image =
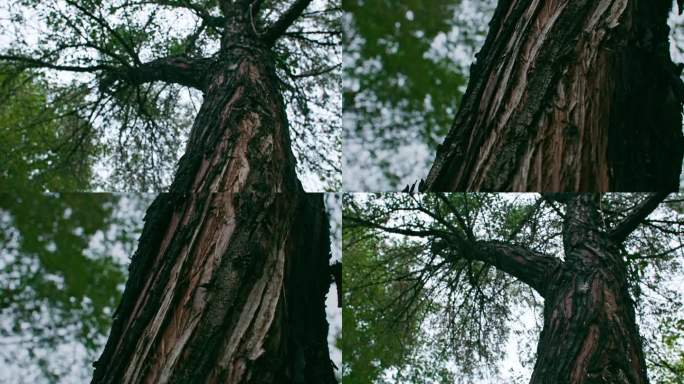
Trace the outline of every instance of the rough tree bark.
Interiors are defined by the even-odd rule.
[[[426,180],[424,191],[478,190],[501,191],[673,191],[678,189],[683,153],[681,106],[684,94],[679,75],[681,71],[670,59],[667,20],[672,0],[499,0],[486,41],[471,70],[470,82],[451,131],[437,152],[436,159]]]
[[[624,383],[635,384],[648,383],[642,344],[635,317],[634,303],[629,295],[625,264],[618,251],[619,243],[665,198],[664,194],[651,196],[611,233],[602,231],[597,206],[597,195],[586,194],[573,197],[549,197],[565,201],[566,213],[563,230],[565,261],[549,273],[550,277],[544,290],[544,324],[537,350],[537,358],[530,384],[572,383]]]
[[[298,0],[268,28],[253,25],[261,1],[221,1],[223,17],[211,19],[213,23],[223,22],[224,34],[216,60],[171,58],[140,65],[136,71],[108,71],[112,81],[171,81],[204,90],[204,102],[196,118],[186,150],[169,193],[160,195],[147,211],[144,229],[130,268],[130,275],[105,350],[95,365],[93,383],[283,383],[312,384],[336,382],[328,352],[325,296],[330,285],[328,220],[321,195],[305,194],[296,176],[285,110],[278,87],[271,47],[275,41],[304,10],[311,0]]]

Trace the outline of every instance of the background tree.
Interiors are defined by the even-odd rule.
[[[75,383],[90,380],[93,361],[103,348],[112,321],[111,317],[122,293],[128,260],[141,229],[144,207],[151,197],[101,194],[76,194],[46,195],[22,192],[14,194],[0,193],[0,318],[0,360],[3,366],[0,381],[19,383]]]
[[[104,188],[119,190],[160,190],[168,187],[184,145],[187,155],[178,167],[182,169],[197,146],[187,146],[193,119],[198,127],[214,124],[218,132],[231,121],[230,150],[242,147],[234,143],[238,137],[251,142],[255,153],[263,152],[272,155],[282,147],[281,156],[274,164],[285,164],[294,169],[293,151],[299,162],[298,170],[309,190],[333,190],[339,183],[339,158],[338,79],[340,52],[336,5],[325,0],[318,1],[305,13],[301,5],[288,9],[292,2],[269,1],[241,2],[222,1],[52,0],[48,1],[14,0],[3,4],[0,14],[11,22],[3,23],[2,32],[6,38],[0,53],[0,60],[18,68],[38,68],[51,75],[49,80],[62,83],[73,78],[72,87],[79,87],[86,96],[78,114],[90,123],[92,130],[83,130],[82,135],[98,137],[108,150],[99,159],[98,170],[104,177]],[[280,105],[260,106],[265,111],[278,111],[272,116],[261,115],[260,127],[272,130],[272,134],[242,136],[237,126],[239,108],[227,115],[225,123],[218,123],[219,109],[230,100],[228,88],[237,88],[238,72],[234,58],[247,56],[263,65],[264,85],[271,95],[268,102]],[[209,90],[210,84],[219,80],[219,68],[225,81]],[[233,105],[248,106],[246,94]],[[240,19],[240,27],[227,25],[225,21]],[[257,136],[266,140],[258,151]],[[224,14],[238,11],[235,17]],[[267,95],[260,89],[262,99]]]
[[[468,68],[476,50],[483,42],[495,1],[456,0],[431,3],[416,1],[373,1],[343,0],[342,6],[345,13],[343,19],[345,55],[343,70],[344,158],[347,177],[344,181],[346,191],[395,190],[424,176],[425,171],[434,157],[433,153],[447,132],[467,82]]]
[[[93,136],[82,132],[91,132],[91,128],[86,120],[81,118],[77,106],[84,102],[84,89],[77,87],[66,87],[58,88],[50,86],[40,74],[27,71],[19,72],[3,65],[0,69],[0,150],[4,155],[0,168],[0,189],[6,192],[21,190],[83,190],[90,189],[93,183],[93,165],[95,157],[101,150]]]
[[[345,300],[355,306],[356,318],[345,327],[345,334],[363,334],[365,343],[345,344],[345,377],[366,374],[365,379],[376,383],[397,382],[397,378],[415,374],[406,356],[418,356],[435,375],[446,369],[452,377],[486,378],[499,375],[490,369],[512,350],[506,342],[515,334],[529,332],[533,336],[521,338],[531,344],[521,360],[532,364],[535,368],[517,381],[534,383],[581,382],[602,377],[610,382],[647,383],[647,366],[652,379],[675,378],[684,337],[678,325],[684,318],[681,287],[683,232],[681,196],[633,194],[592,195],[556,194],[546,195],[436,194],[346,195],[344,207],[344,248],[346,264],[355,266],[354,272],[347,274]],[[362,371],[364,353],[371,349],[386,350],[372,365],[373,372]],[[415,322],[422,332],[432,336],[425,340],[415,339]],[[408,351],[396,347],[396,338],[408,339]],[[395,339],[387,340],[379,330],[388,326]]]

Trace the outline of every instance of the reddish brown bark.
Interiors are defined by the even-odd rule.
[[[667,17],[672,1],[616,0],[500,0],[487,39],[471,72],[470,83],[451,131],[440,148],[426,182],[427,191],[483,190],[498,191],[669,191],[678,189],[682,160],[681,100],[684,93],[678,70],[669,57]]]
[[[618,251],[618,243],[623,238],[601,230],[597,205],[597,196],[587,194],[570,197],[564,196],[566,208],[563,236],[565,261],[549,280],[544,297],[544,326],[538,345],[536,362],[530,384],[566,383],[570,384],[607,383],[642,384],[648,382],[645,362],[640,335],[635,318],[634,303],[629,295],[625,264]],[[658,205],[652,203],[662,201],[664,195],[655,195],[645,201],[621,224],[633,227]]]

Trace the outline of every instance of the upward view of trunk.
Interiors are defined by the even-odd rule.
[[[217,60],[201,60],[202,71],[189,67],[199,65],[175,60],[170,62],[180,82],[191,83],[204,91],[204,101],[194,123],[186,150],[169,193],[160,195],[148,210],[138,249],[132,260],[129,279],[103,354],[95,364],[93,383],[281,383],[312,384],[336,382],[327,344],[328,327],[325,310],[325,298],[330,285],[328,219],[321,194],[305,194],[295,172],[295,162],[291,151],[287,119],[275,72],[271,33],[281,33],[310,2],[299,0],[268,31],[258,37],[246,2],[226,2],[223,10],[227,24]],[[202,81],[183,79],[182,71],[192,74],[203,73]]]
[[[500,0],[491,23],[490,32],[471,72],[471,79],[452,129],[441,147],[426,181],[426,191],[476,190],[499,191],[645,191],[678,189],[683,153],[681,103],[684,94],[679,71],[670,59],[667,20],[672,0]]]
[[[249,31],[244,31],[237,25],[233,33],[227,34],[221,55],[208,69],[204,90],[204,102],[194,122],[185,154],[179,164],[179,168],[171,191],[192,191],[196,193],[202,191],[228,191],[237,192],[247,190],[279,192],[302,190],[295,171],[295,162],[291,147],[286,114],[275,71],[274,57],[268,46]]]
[[[600,232],[598,213],[592,195],[582,195],[567,205],[568,213],[564,227],[564,243],[566,262],[554,271],[549,285],[545,289],[544,325],[537,349],[537,358],[530,384],[557,384],[614,383],[637,384],[648,383],[645,361],[640,337],[635,318],[634,304],[629,295],[625,266],[617,251],[617,244],[604,233]]]
[[[562,230],[564,257],[536,252],[521,246],[501,241],[473,241],[454,232],[434,249],[453,249],[459,255],[491,265],[536,290],[544,299],[544,324],[537,348],[536,361],[530,384],[581,384],[600,383],[643,384],[648,382],[642,343],[636,321],[634,303],[629,294],[626,265],[619,251],[621,242],[666,198],[667,192],[646,196],[619,224],[609,231],[604,228],[599,212],[599,194],[549,194],[544,199],[566,205]]]
[[[329,357],[325,308],[325,297],[330,284],[328,222],[321,195],[293,194],[224,193],[189,195],[162,194],[158,197],[149,209],[138,249],[132,261],[129,279],[104,352],[97,363],[93,383],[334,383],[333,367]]]

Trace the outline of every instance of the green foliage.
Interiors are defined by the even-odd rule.
[[[113,314],[120,297],[126,277],[125,265],[121,262],[131,253],[140,230],[142,207],[148,200],[132,196],[122,200],[121,196],[105,194],[74,194],[44,195],[32,193],[0,194],[0,291],[0,344],[5,345],[0,352],[0,360],[15,373],[17,382],[35,382],[45,380],[49,382],[62,382],[68,378],[83,376],[78,380],[88,380],[92,363],[102,347],[110,328]],[[128,211],[122,215],[120,204],[124,202]],[[55,353],[64,354],[67,350],[67,354],[55,359]]]
[[[360,73],[361,67],[344,68],[358,79],[357,91],[369,89],[373,91],[378,100],[384,101],[392,108],[400,107],[408,111],[424,111],[428,98],[435,112],[423,116],[422,134],[433,147],[438,144],[436,139],[445,135],[448,130],[454,108],[460,96],[454,91],[464,84],[464,79],[456,64],[443,60],[434,60],[426,56],[432,42],[438,34],[448,32],[452,27],[453,10],[458,1],[432,3],[416,0],[407,0],[400,3],[385,1],[366,2],[358,1],[343,1],[343,9],[353,15],[354,32],[364,40],[358,52],[362,62],[366,60],[378,60],[378,68],[366,74]],[[353,90],[345,90],[345,105],[355,106]]]
[[[67,89],[50,87],[39,74],[28,72],[18,72],[6,67],[0,67],[0,147],[0,151],[3,155],[3,160],[0,164],[0,191],[19,190],[49,190],[53,191],[66,190],[83,190],[91,187],[93,158],[98,151],[88,123],[79,116],[76,106],[85,97],[81,88]],[[73,146],[78,142],[78,150]]]
[[[453,0],[442,2],[428,2],[416,0],[386,1],[346,0],[342,2],[345,13],[345,46],[349,48],[344,68],[343,109],[348,126],[345,130],[345,140],[360,147],[350,145],[347,162],[362,168],[355,152],[360,151],[372,158],[373,173],[360,169],[368,178],[350,180],[353,188],[371,190],[397,189],[423,175],[435,149],[449,130],[467,81],[469,62],[483,38],[487,27],[484,23],[491,11],[492,1]],[[423,152],[412,154],[413,162],[404,165],[405,159],[397,158],[397,147],[424,148]]]
[[[384,310],[396,299],[396,294],[401,284],[387,283],[368,284],[368,276],[357,272],[364,271],[364,267],[379,262],[380,245],[378,239],[368,236],[345,248],[343,276],[345,290],[344,295],[343,322],[344,336],[342,340],[343,360],[343,377],[345,384],[382,382],[381,374],[389,367],[400,365],[407,359],[420,334],[419,323],[414,319],[405,322],[397,321]],[[342,237],[349,237],[348,232]],[[359,289],[362,285],[366,289]]]

